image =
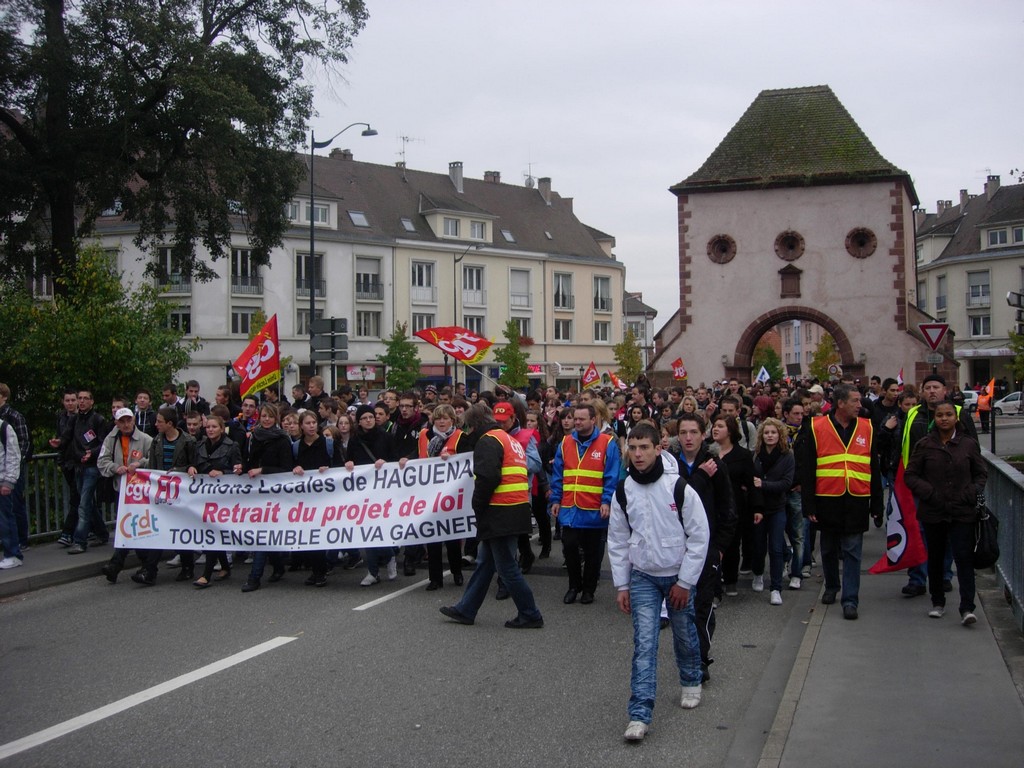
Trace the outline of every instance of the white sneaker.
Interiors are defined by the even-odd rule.
[[[754,575],[752,582],[752,590],[755,592],[764,592],[764,579],[763,575]]]
[[[737,585],[734,583],[730,584],[725,584],[724,589],[726,596],[737,596],[738,592]]]
[[[978,621],[976,615],[972,612],[967,612],[962,615],[961,622],[963,626],[969,626],[974,624]]]
[[[772,590],[770,594],[770,605],[782,605],[782,598],[780,590]]]
[[[0,569],[6,570],[15,568],[23,565],[23,561],[16,557],[7,557],[0,560]]]
[[[642,741],[648,731],[649,727],[647,724],[640,721],[630,721],[624,734],[625,741],[637,742]]]
[[[397,579],[397,558],[393,557],[387,564],[387,578],[389,581],[393,581]]]
[[[380,583],[380,578],[371,574],[367,573],[360,583],[360,586],[365,587],[371,586]]]
[[[789,586],[789,590],[797,590],[801,589],[802,583],[801,577],[794,576],[790,579]]]
[[[808,565],[803,567],[801,574],[802,578],[811,578],[812,575],[811,566]]]
[[[172,568],[176,568],[181,567],[181,562],[180,555],[176,555],[166,563],[167,567]]]
[[[685,709],[692,709],[697,707],[701,701],[702,689],[700,685],[693,687],[682,687],[680,706]]]
[[[945,609],[944,606],[933,606],[931,610],[928,613],[928,617],[938,619],[943,617]]]

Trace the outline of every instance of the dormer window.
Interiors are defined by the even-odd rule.
[[[443,221],[443,234],[447,237],[460,237],[460,219],[445,217]]]
[[[1007,231],[1004,229],[1000,229],[996,230],[988,230],[988,245],[991,247],[995,246],[1006,245],[1008,241],[1007,236]]]
[[[470,235],[471,239],[483,240],[486,236],[486,224],[482,221],[474,221],[476,220],[470,222]]]

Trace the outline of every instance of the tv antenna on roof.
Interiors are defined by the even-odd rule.
[[[401,150],[397,153],[401,159],[400,162],[400,166],[402,170],[402,176],[403,180],[406,180],[406,147],[408,143],[415,141],[424,142],[425,140],[405,135],[399,135],[398,138],[401,143]]]
[[[525,172],[523,174],[525,180],[524,183],[526,187],[532,189],[535,185],[535,179],[532,173],[532,162],[528,162],[528,170]]]

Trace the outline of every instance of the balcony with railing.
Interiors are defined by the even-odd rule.
[[[261,295],[263,292],[263,282],[261,276],[233,275],[231,288],[232,294],[239,295]]]
[[[528,293],[510,293],[510,306],[513,308],[532,308],[533,304],[532,299],[532,295]]]
[[[384,297],[383,285],[381,281],[374,276],[364,275],[357,274],[355,288],[356,296],[356,300],[363,301],[382,301]]]
[[[937,312],[941,312],[946,310],[947,304],[947,298],[944,294],[936,297],[935,307]]]
[[[305,279],[296,279],[296,296],[309,298],[310,293],[310,281]],[[315,297],[320,298],[325,297],[326,293],[326,281],[322,280],[317,280],[313,282],[313,289],[315,293]]]
[[[462,299],[464,305],[481,306],[485,306],[487,302],[487,294],[486,290],[482,289],[475,290],[471,289],[463,289]]]
[[[161,276],[157,277],[156,282],[157,287],[162,291],[168,294],[191,294],[191,276],[174,273],[165,276]]]
[[[410,292],[410,297],[412,302],[421,303],[426,303],[437,304],[437,288],[434,286],[412,286]]]
[[[975,288],[966,292],[966,306],[969,308],[982,308],[991,306],[991,298],[988,286],[986,286],[982,289]]]
[[[554,310],[575,310],[575,295],[557,292],[554,295]]]
[[[612,297],[594,296],[594,310],[601,312],[612,312]]]

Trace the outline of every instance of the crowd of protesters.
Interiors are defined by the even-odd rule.
[[[960,390],[933,373],[917,388],[886,379],[741,384],[736,378],[699,386],[652,387],[642,378],[628,389],[563,392],[552,386],[522,393],[501,385],[479,392],[450,387],[370,392],[346,386],[328,394],[319,375],[292,389],[290,400],[274,389],[237,399],[231,385],[218,387],[212,404],[201,396],[198,382],[165,386],[157,396],[145,390],[98,405],[89,389],[66,390],[49,444],[57,451],[70,500],[58,543],[72,556],[108,543],[110,535],[101,513],[102,504],[116,502],[121,481],[142,466],[194,476],[294,474],[472,452],[478,465],[473,503],[479,537],[413,546],[301,552],[137,551],[140,566],[130,580],[147,588],[158,582],[160,567],[177,570],[174,580],[205,590],[243,568],[242,593],[260,589],[269,564],[271,584],[301,570],[306,586],[322,587],[345,571],[361,571],[361,588],[427,571],[427,592],[443,588],[446,563],[451,584],[462,587],[466,568],[482,578],[472,578],[460,603],[440,609],[450,620],[470,625],[496,571],[496,600],[512,597],[519,611],[507,628],[541,628],[544,623],[524,576],[559,543],[569,585],[563,603],[594,603],[607,542],[618,606],[633,616],[635,647],[628,741],[640,741],[646,735],[654,699],[658,602],[661,628],[672,627],[685,709],[697,706],[710,675],[716,606],[746,591],[781,606],[786,590],[800,590],[817,566],[825,580],[822,603],[841,601],[843,619],[858,618],[862,536],[871,523],[883,526],[901,466],[918,508],[921,534],[929,549],[927,562],[910,570],[904,596],[931,595],[930,618],[942,618],[956,562],[961,624],[975,623],[970,541],[986,478],[973,419]],[[19,567],[29,546],[25,488],[31,445],[26,419],[9,404],[10,388],[0,382],[0,569]],[[117,549],[101,571],[114,584],[127,563],[128,550]]]

